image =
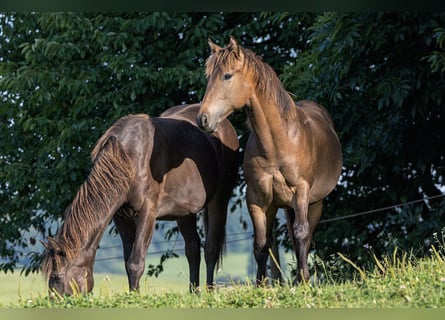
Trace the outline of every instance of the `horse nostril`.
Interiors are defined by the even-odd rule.
[[[207,127],[208,123],[208,118],[206,114],[202,114],[199,118],[199,121],[198,122],[201,128],[203,128]]]

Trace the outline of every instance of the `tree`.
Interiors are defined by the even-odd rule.
[[[444,14],[396,13],[355,13],[349,14],[327,13],[321,15],[309,30],[310,46],[297,60],[286,68],[282,77],[286,87],[297,96],[317,100],[329,109],[343,145],[344,159],[344,169],[341,182],[329,199],[323,218],[339,217],[443,194],[439,187],[444,184],[445,170],[445,133],[444,129],[445,109],[443,98],[445,94],[444,61]],[[434,234],[441,231],[445,222],[445,202],[443,197],[438,200],[433,200],[392,210],[387,210],[319,225],[315,235],[317,253],[327,260],[329,255],[338,251],[349,253],[358,263],[370,260],[369,249],[378,255],[391,252],[396,246],[422,254],[434,240]]]
[[[53,234],[67,206],[90,169],[89,153],[98,137],[118,118],[130,113],[145,112],[155,116],[170,106],[200,101],[205,88],[204,62],[209,53],[207,38],[224,43],[231,34],[250,44],[263,38],[265,43],[272,42],[272,36],[284,42],[293,37],[282,33],[278,27],[287,16],[255,13],[235,14],[176,13],[154,12],[150,13],[13,13],[0,15],[0,89],[2,100],[0,111],[0,134],[3,142],[0,151],[0,198],[3,205],[0,214],[0,231],[2,240],[0,244],[1,270],[12,271],[21,257],[38,238]],[[40,248],[34,247],[26,271],[35,270],[39,260]],[[232,119],[242,134],[245,129],[243,118],[238,115]],[[32,230],[36,234],[28,240],[23,234]],[[268,50],[263,49],[260,53],[275,51],[272,47]]]

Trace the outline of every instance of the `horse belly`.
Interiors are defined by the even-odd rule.
[[[293,187],[289,187],[283,175],[277,170],[273,170],[267,169],[267,170],[245,166],[246,174],[247,172],[246,182],[250,190],[255,193],[255,197],[259,203],[257,204],[267,206],[273,203],[276,207],[291,206],[294,191]]]
[[[320,200],[325,198],[326,196],[330,194],[337,184],[339,175],[335,174],[334,176],[332,173],[326,173],[328,174],[318,176],[315,180],[313,185],[311,189],[310,200],[310,202],[316,202]]]
[[[331,193],[337,184],[341,173],[342,167],[342,156],[340,151],[334,152],[332,149],[331,152],[323,152],[317,160],[317,166],[314,171],[314,179],[311,190],[311,197],[310,201],[315,202],[320,200],[324,198]],[[339,146],[337,150],[342,150]]]
[[[177,217],[199,212],[206,204],[209,190],[206,190],[206,186],[200,175],[199,171],[193,161],[186,159],[180,167],[171,169],[165,178],[164,183],[162,184],[157,203],[158,211],[157,216],[160,218],[166,218],[169,216]]]

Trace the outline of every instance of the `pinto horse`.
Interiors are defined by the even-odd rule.
[[[207,271],[207,287],[212,288],[215,267],[219,259],[224,241],[227,208],[238,173],[238,141],[236,133],[229,121],[224,121],[217,132],[209,134],[196,127],[196,118],[200,105],[193,105],[172,107],[158,117],[150,117],[144,114],[130,115],[119,119],[98,141],[92,152],[93,165],[89,175],[66,210],[64,221],[55,238],[48,238],[41,268],[48,279],[49,288],[61,294],[72,294],[74,290],[80,292],[90,292],[93,288],[93,266],[97,248],[104,231],[112,219],[122,240],[125,264],[130,290],[138,290],[140,279],[144,271],[147,250],[153,234],[156,219],[175,219],[185,242],[185,252],[189,264],[190,278],[190,291],[199,287],[200,241],[196,225],[198,212],[203,211],[206,239],[204,248]]]
[[[307,259],[313,233],[322,213],[322,200],[336,187],[342,168],[342,158],[341,145],[334,129],[333,123],[327,111],[320,105],[312,101],[302,101],[294,102],[271,67],[252,51],[241,46],[231,36],[229,45],[223,48],[209,40],[211,54],[206,63],[207,87],[197,119],[198,125],[207,132],[214,132],[233,111],[245,107],[251,132],[246,145],[244,159],[244,173],[247,186],[246,201],[254,229],[254,252],[258,267],[257,274],[257,285],[263,284],[266,276],[266,265],[272,240],[273,223],[278,208],[287,208],[287,221],[292,242],[298,261],[298,280],[310,280]]]

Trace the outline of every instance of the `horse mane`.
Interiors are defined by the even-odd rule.
[[[112,129],[122,125],[122,118],[104,134],[98,141],[92,152],[93,165],[88,177],[80,187],[72,202],[67,208],[64,215],[64,221],[55,238],[49,240],[42,264],[41,269],[47,276],[51,273],[54,267],[53,259],[57,265],[60,258],[58,254],[54,254],[54,251],[59,252],[63,252],[63,257],[70,261],[74,258],[77,251],[85,241],[91,237],[91,235],[97,233],[99,228],[105,217],[113,207],[118,199],[124,197],[127,191],[131,180],[135,174],[135,169],[132,165],[131,155],[124,149],[122,145],[112,133]]]
[[[244,64],[247,71],[253,73],[257,88],[260,94],[263,94],[277,105],[281,114],[285,120],[290,120],[295,118],[296,114],[296,106],[294,101],[289,94],[284,88],[282,83],[273,69],[268,64],[264,62],[261,56],[257,55],[251,50],[238,45],[240,51],[244,56]],[[233,51],[232,47],[229,45],[214,53],[206,60],[206,76],[208,77],[216,72],[218,76],[222,74],[223,67],[233,65],[237,59],[237,54]]]

